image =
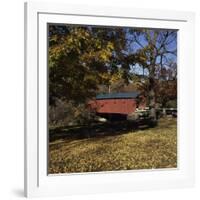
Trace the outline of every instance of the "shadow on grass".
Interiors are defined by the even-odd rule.
[[[77,139],[94,138],[92,137],[98,138],[108,136],[118,135],[125,134],[131,131],[133,132],[140,129],[144,129],[149,128],[148,120],[147,122],[142,122],[136,123],[132,121],[128,121],[126,120],[124,121],[115,121],[103,123],[87,124],[89,125],[79,126],[71,126],[61,127],[49,130],[49,141],[52,142],[56,140],[63,139],[63,140],[68,139],[73,139],[71,140]]]

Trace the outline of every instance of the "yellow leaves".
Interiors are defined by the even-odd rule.
[[[81,39],[79,38],[85,39],[89,39],[87,38],[91,37],[90,32],[89,34],[88,30],[81,28],[76,27],[78,28],[74,28],[70,31],[70,35],[74,38],[78,38]]]
[[[101,82],[103,82],[105,84],[110,84],[110,77],[109,73],[105,72],[107,73],[99,73],[99,78],[100,76]]]
[[[49,40],[49,42],[57,42],[58,40],[58,36],[56,35],[55,35],[51,36],[51,38]]]
[[[66,139],[62,142],[56,144],[57,148],[51,148],[55,146],[55,142],[50,144],[50,152],[49,173],[62,173],[87,172],[102,171],[125,170],[141,169],[164,168],[172,168],[177,166],[177,147],[176,142],[177,138],[176,119],[161,119],[158,127],[152,128],[153,129],[138,130],[121,135],[117,134],[100,138],[90,138],[79,140]]]
[[[110,50],[104,49],[102,49],[102,50],[98,52],[99,56],[99,57],[103,62],[107,62],[109,59],[111,55],[111,54]]]
[[[105,63],[109,61],[111,57],[112,53],[110,49],[106,49],[102,48],[100,50],[96,51],[93,50],[95,49],[89,48],[88,49],[88,50],[82,53],[81,57],[80,55],[80,60],[87,63],[93,62],[95,60],[99,62]]]
[[[99,51],[102,47],[102,45],[100,40],[96,40],[95,45],[95,46]]]
[[[62,35],[58,37],[57,35],[53,36],[50,37],[50,41],[52,41],[52,42],[49,48],[49,67],[60,66],[64,64],[62,63],[66,63],[65,66],[72,64],[79,66],[77,65],[82,65],[85,69],[90,70],[91,66],[95,63],[102,63],[102,67],[104,67],[106,63],[110,62],[110,61],[114,47],[112,42],[103,40],[103,38],[98,37],[88,29],[81,27],[74,27],[70,29],[69,28],[69,33]],[[67,65],[67,61],[68,62],[70,63]]]
[[[147,58],[145,56],[141,56],[140,59],[142,62],[146,62]]]
[[[109,42],[108,41],[107,47],[108,49],[113,50],[114,48],[114,47],[113,43]]]
[[[105,48],[102,48],[99,52],[99,58],[104,62],[110,61],[109,60],[112,54],[112,50],[114,49],[113,43],[109,42],[108,43]]]
[[[123,71],[119,69],[118,71],[113,74],[112,73],[111,80],[111,81],[109,82],[114,83],[122,79],[123,75]]]

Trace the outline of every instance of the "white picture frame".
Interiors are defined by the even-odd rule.
[[[25,196],[29,197],[46,196],[57,196],[73,194],[82,194],[112,192],[127,192],[137,190],[161,189],[168,188],[188,187],[194,185],[194,14],[190,12],[181,12],[157,10],[150,10],[129,8],[111,7],[101,7],[63,4],[31,2],[25,4],[25,190]],[[56,175],[47,175],[47,138],[47,53],[47,23],[91,24],[91,25],[124,26],[155,28],[169,28],[178,30],[178,112],[178,169],[151,170],[135,170],[119,172],[95,173],[78,174],[74,175],[70,174]]]

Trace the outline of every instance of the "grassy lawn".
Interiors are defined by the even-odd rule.
[[[100,131],[97,135],[90,137],[71,137],[76,135],[76,133],[65,134],[64,128],[50,132],[49,155],[49,173],[63,173],[86,172],[108,171],[119,170],[141,169],[162,168],[177,168],[177,123],[175,118],[166,118],[164,119],[160,119],[158,126],[154,128],[135,129],[132,127],[121,129],[121,132],[116,130],[112,131],[109,127]],[[79,128],[74,128],[74,130],[81,132]],[[100,129],[99,127],[95,127],[95,131]],[[109,133],[110,134],[105,134],[106,129]]]

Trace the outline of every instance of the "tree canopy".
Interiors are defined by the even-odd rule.
[[[155,109],[158,102],[164,106],[166,101],[176,99],[177,81],[177,68],[176,64],[177,50],[177,30],[167,30],[136,28],[112,27],[88,26],[62,25],[54,25],[49,25],[49,75],[49,93],[50,105],[55,105],[56,99],[72,101],[76,103],[83,103],[92,98],[99,92],[109,92],[123,90],[126,85],[131,85],[142,92],[149,99],[149,105],[152,110],[152,115],[155,116]]]

